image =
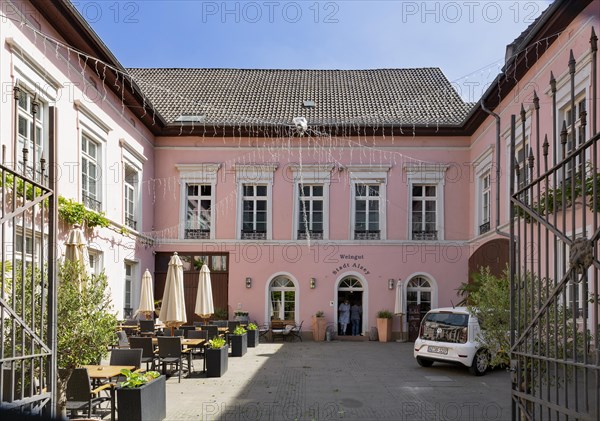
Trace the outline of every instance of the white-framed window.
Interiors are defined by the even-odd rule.
[[[267,238],[267,211],[268,200],[267,185],[259,184],[243,184],[242,189],[243,193],[242,202],[243,209],[242,220],[242,226],[241,239],[257,239],[262,240]]]
[[[124,287],[123,311],[124,315],[130,315],[133,313],[132,304],[132,283],[135,273],[135,264],[130,262],[125,262],[124,267],[125,270]]]
[[[296,312],[296,289],[292,280],[282,274],[272,280],[269,289],[270,294],[269,307],[269,315],[271,320],[295,320]]]
[[[30,230],[26,230],[24,236],[22,230],[18,229],[15,234],[14,252],[18,259],[23,259],[23,251],[24,253],[24,261],[31,261],[35,259],[36,262],[40,262],[41,258],[41,237],[36,234],[35,238]]]
[[[476,179],[474,195],[476,198],[476,204],[477,214],[474,223],[474,228],[475,236],[483,234],[489,231],[491,227],[491,206],[492,184],[492,164],[494,148],[491,144],[477,157],[473,163],[474,172]]]
[[[412,240],[438,240],[437,223],[437,185],[421,184],[412,184],[411,216],[412,218]]]
[[[387,235],[386,230],[386,205],[387,175],[392,165],[351,165],[347,167],[350,179],[351,195],[351,228],[350,226],[351,239],[358,240],[385,240]]]
[[[490,208],[491,190],[491,174],[489,170],[480,177],[480,202],[479,225],[479,235],[484,234],[490,230],[490,216],[491,212]]]
[[[139,198],[139,175],[137,169],[130,165],[125,164],[124,169],[124,207],[125,225],[134,230],[138,230],[138,206],[137,206]]]
[[[176,167],[180,173],[180,189],[181,193],[180,212],[181,229],[180,234],[180,238],[187,239],[215,239],[215,213],[216,193],[218,177],[217,176],[221,164],[217,163],[202,163],[200,164],[177,164]]]
[[[410,278],[406,285],[406,313],[409,314],[415,310],[410,310],[414,306],[418,306],[421,319],[430,310],[437,307],[437,297],[434,284],[426,277],[421,275]]]
[[[570,100],[560,109],[559,114],[560,129],[559,132],[561,140],[558,155],[560,161],[568,155],[587,139],[587,125],[582,127],[582,113],[586,111],[586,100],[585,93],[583,92],[577,95],[575,99],[575,105],[573,108]],[[574,173],[579,174],[585,170],[584,161],[579,154],[566,164],[565,177],[568,183],[573,175],[573,165],[576,169]],[[566,143],[563,152],[562,135],[563,128],[566,128]],[[562,173],[560,170],[557,176],[562,177]]]
[[[98,211],[102,211],[101,172],[101,143],[88,133],[84,132],[81,138],[81,160],[82,192],[82,200],[85,206],[93,210]]]
[[[27,174],[29,176],[34,176],[36,180],[39,180],[41,169],[40,161],[42,158],[46,159],[48,139],[48,105],[42,101],[34,94],[23,87],[17,87],[19,98],[17,102],[17,128],[18,132],[16,150],[17,164],[17,170]],[[27,168],[24,167],[24,149],[27,149]],[[33,169],[35,165],[35,174],[33,174]]]
[[[186,183],[187,196],[186,205],[186,214],[184,238],[189,239],[209,239],[211,231],[212,211],[212,203],[213,193],[211,184]]]
[[[355,212],[354,217],[354,240],[361,240],[365,239],[370,240],[374,239],[376,240],[381,238],[380,223],[380,210],[381,206],[380,188],[380,184],[366,184],[358,183],[354,185]]]
[[[297,239],[303,240],[308,238],[320,240],[324,238],[324,186],[315,184],[299,184],[298,189],[299,202],[298,205],[298,215],[297,217],[299,222],[298,226]]]
[[[99,250],[88,248],[90,274],[94,275],[98,275],[102,272],[103,268],[103,253]]]
[[[432,241],[444,239],[444,196],[445,174],[448,167],[442,164],[406,164],[404,168],[407,174],[409,189],[409,196],[410,210],[409,215],[410,239],[417,241]]]
[[[238,215],[237,219],[238,235],[238,239],[247,240],[268,240],[272,239],[272,189],[274,173],[277,168],[276,164],[264,163],[266,164],[235,164],[236,180],[238,187]]]
[[[329,192],[331,173],[334,164],[305,164],[290,166],[295,184],[294,197],[294,210],[292,238],[298,240],[321,240],[329,238]]]

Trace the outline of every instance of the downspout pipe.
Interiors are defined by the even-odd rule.
[[[496,234],[510,238],[510,234],[504,232],[499,229],[500,223],[500,188],[501,168],[500,164],[501,160],[501,137],[500,133],[501,127],[501,120],[500,116],[487,108],[484,103],[483,98],[480,102],[481,108],[483,111],[495,118],[496,122],[496,213],[495,232]]]

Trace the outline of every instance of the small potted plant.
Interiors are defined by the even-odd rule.
[[[379,341],[382,342],[387,342],[391,340],[392,332],[392,323],[393,315],[391,311],[385,310],[381,310],[377,312],[377,326]]]
[[[247,346],[250,347],[257,347],[259,343],[259,333],[258,326],[254,323],[250,322],[247,327]]]
[[[228,347],[224,338],[220,337],[216,337],[208,341],[205,351],[207,377],[220,377],[228,370]]]
[[[118,413],[118,419],[135,421],[154,420],[163,420],[166,415],[166,389],[165,376],[161,376],[158,372],[154,371],[143,372],[126,370],[125,369],[120,371],[126,380],[122,382],[117,389]]]
[[[244,355],[247,351],[247,334],[246,330],[241,326],[237,326],[232,333],[228,334],[231,342],[231,357],[240,357]]]
[[[323,311],[317,311],[313,317],[312,323],[313,341],[325,341],[326,328],[327,324]]]

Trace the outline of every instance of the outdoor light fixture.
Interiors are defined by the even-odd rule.
[[[315,289],[316,285],[316,278],[310,278],[310,289]]]
[[[246,288],[251,288],[252,284],[252,279],[251,277],[247,277],[245,281],[246,283]]]
[[[388,282],[388,289],[392,290],[393,288],[394,290],[394,279],[389,279]]]

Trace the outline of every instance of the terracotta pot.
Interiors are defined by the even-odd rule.
[[[313,341],[324,341],[326,332],[327,323],[325,317],[320,317],[312,316],[312,325]]]
[[[382,318],[377,318],[377,325],[379,341],[382,342],[387,342],[391,340],[392,334],[392,319]]]

